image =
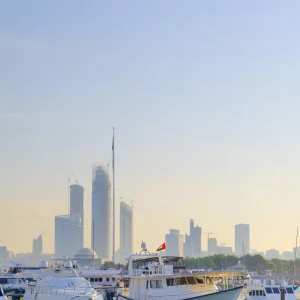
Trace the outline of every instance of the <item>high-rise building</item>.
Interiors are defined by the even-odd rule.
[[[111,238],[111,206],[110,187],[110,183],[108,174],[104,167],[100,166],[95,166],[93,169],[92,201],[92,247],[99,257],[103,259],[107,259],[111,258],[110,248]]]
[[[40,235],[34,238],[33,243],[33,248],[32,253],[35,255],[40,256],[42,254],[43,250],[42,236],[40,233]]]
[[[179,230],[171,229],[170,229],[169,233],[165,235],[166,249],[166,255],[169,256],[173,256],[182,257],[183,255],[183,236],[181,235]]]
[[[75,238],[76,239],[77,239],[76,245],[77,243],[80,247],[76,250],[83,248],[84,246],[84,189],[81,185],[77,184],[74,184],[70,186],[70,217],[72,220],[72,222],[78,222],[78,226],[75,227],[78,229],[77,234]]]
[[[192,248],[193,246],[192,252],[192,256],[194,257],[198,257],[201,251],[201,246],[202,228],[198,226],[196,226],[194,225],[194,221],[192,218],[190,221],[190,235],[192,242]]]
[[[216,254],[218,251],[217,239],[215,238],[208,238],[208,253],[211,254]]]
[[[235,226],[235,252],[236,256],[242,256],[246,255],[250,253],[250,228],[249,224],[238,224],[236,225]]]
[[[192,240],[190,235],[186,234],[185,235],[185,239],[183,249],[183,253],[184,257],[193,257],[193,245]]]
[[[70,214],[73,215],[79,215],[81,224],[84,225],[84,189],[81,185],[77,184],[74,184],[70,186]]]
[[[80,217],[77,215],[64,215],[60,216],[55,216],[55,255],[59,258],[67,256],[73,258],[75,254],[78,250],[82,248],[83,242],[83,235],[79,234],[82,232],[82,225],[80,222]]]
[[[132,207],[127,204],[128,203],[122,202],[120,204],[120,240],[119,259],[120,263],[124,263],[125,262],[125,258],[132,254],[133,250],[133,216]]]

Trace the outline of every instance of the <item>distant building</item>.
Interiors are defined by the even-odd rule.
[[[187,234],[185,234],[185,239],[183,247],[183,256],[186,257],[193,257],[193,244],[191,236]]]
[[[74,257],[75,254],[78,249],[81,249],[83,244],[82,225],[79,220],[79,215],[63,215],[61,216],[55,216],[55,253],[56,257],[61,258],[66,256],[70,257]]]
[[[40,256],[41,256],[41,255],[43,251],[43,247],[42,236],[40,233],[40,235],[34,238],[33,243],[33,249],[32,251],[33,255]]]
[[[77,250],[83,248],[84,244],[84,189],[81,185],[77,184],[74,184],[70,186],[70,218],[78,223],[77,229],[78,229],[76,238],[78,246]]]
[[[281,255],[282,259],[287,260],[294,260],[295,257],[293,251],[284,251]]]
[[[0,265],[8,265],[8,251],[6,246],[0,246]]]
[[[192,256],[194,257],[198,257],[200,253],[202,248],[201,247],[202,229],[201,227],[197,226],[194,225],[194,221],[192,218],[190,221],[190,235],[192,242]]]
[[[79,219],[80,223],[84,225],[84,189],[81,185],[77,184],[74,184],[70,186],[70,214],[73,215],[79,215]]]
[[[215,238],[209,238],[208,241],[208,253],[211,254],[216,254],[218,251],[217,239]]]
[[[92,267],[99,268],[101,267],[101,259],[97,256],[96,252],[89,248],[83,248],[81,249],[80,249],[75,253],[74,258],[77,263],[77,266],[80,268],[85,267],[94,268]]]
[[[111,258],[110,248],[111,238],[111,206],[110,187],[110,183],[108,174],[104,167],[100,166],[95,166],[93,169],[92,201],[92,247],[101,259],[107,259]]]
[[[218,254],[231,255],[233,254],[233,250],[232,247],[230,247],[223,245],[225,246],[219,246],[218,249]]]
[[[119,259],[120,263],[125,263],[125,258],[132,254],[133,252],[133,222],[132,207],[125,203],[126,202],[121,202],[120,205],[120,240]]]
[[[239,224],[235,225],[235,253],[237,257],[243,256],[250,253],[250,228],[249,224]]]
[[[177,256],[182,257],[183,255],[183,236],[181,235],[179,230],[171,229],[170,229],[169,233],[165,235],[166,249],[166,255],[169,256]]]
[[[273,259],[278,259],[280,256],[279,251],[275,249],[270,249],[266,251],[266,258],[270,260]]]

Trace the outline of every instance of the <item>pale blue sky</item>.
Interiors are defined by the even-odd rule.
[[[46,251],[53,251],[53,216],[67,211],[67,179],[72,170],[86,189],[86,217],[90,218],[91,180],[91,165],[96,162],[106,164],[110,156],[112,125],[116,126],[117,197],[123,196],[135,202],[135,249],[143,238],[153,250],[161,243],[167,230],[172,227],[188,231],[188,217],[192,216],[220,241],[233,246],[234,223],[251,222],[251,248],[263,250],[273,247],[285,250],[293,246],[296,226],[300,224],[297,206],[299,202],[300,148],[299,87],[300,63],[299,19],[300,1],[295,1],[59,1],[0,1],[0,168],[1,191],[0,196],[2,211],[7,210],[0,221],[2,228],[8,221],[17,225],[15,233],[4,234],[1,242],[16,251],[30,251],[32,237],[43,231]],[[86,244],[90,243],[90,224],[86,223]]]

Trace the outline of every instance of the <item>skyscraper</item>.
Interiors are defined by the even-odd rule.
[[[79,215],[81,224],[84,225],[84,189],[81,185],[77,184],[74,184],[70,186],[70,214],[73,215]]]
[[[42,240],[42,236],[40,233],[40,235],[34,238],[33,243],[33,248],[32,253],[37,256],[40,256],[41,255],[43,250]]]
[[[182,257],[183,255],[183,235],[181,235],[179,230],[174,229],[170,229],[169,233],[165,235],[166,247],[166,255],[169,256],[175,256]]]
[[[75,243],[79,245],[79,246],[78,250],[84,247],[84,189],[81,185],[75,184],[74,184],[70,186],[70,219],[74,222],[78,222],[78,226],[76,226],[77,230],[77,234],[74,238],[78,240]]]
[[[127,204],[128,203],[122,202],[120,204],[120,249],[119,253],[120,257],[120,262],[122,263],[126,262],[124,258],[129,256],[133,251],[133,216],[132,207]]]
[[[110,184],[109,177],[104,167],[100,166],[95,166],[93,169],[92,201],[92,247],[97,254],[99,258],[109,259],[111,255],[110,254],[111,232],[111,205],[110,188]]]
[[[194,221],[192,218],[190,221],[190,235],[192,242],[192,253],[193,257],[198,257],[201,251],[201,244],[202,228],[194,225]]]
[[[239,224],[235,225],[235,252],[236,256],[243,256],[250,253],[250,228],[249,224]]]
[[[76,252],[83,247],[83,235],[78,234],[82,232],[82,226],[80,223],[80,219],[78,215],[63,215],[55,217],[55,255],[59,258],[67,256],[73,258]]]

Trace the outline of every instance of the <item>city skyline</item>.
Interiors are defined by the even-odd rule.
[[[300,3],[293,0],[290,5],[279,1],[254,1],[250,3],[234,0],[225,3],[191,0],[188,4],[178,1],[136,1],[130,5],[124,2],[90,1],[83,10],[81,3],[67,0],[56,4],[48,0],[39,2],[28,0],[15,4],[10,1],[0,1],[0,53],[2,60],[0,75],[0,137],[1,185],[0,202],[5,212],[0,221],[1,225],[14,224],[15,231],[3,231],[2,243],[15,252],[31,252],[33,237],[42,232],[44,252],[54,253],[54,217],[68,213],[68,179],[72,170],[85,190],[84,217],[84,246],[91,247],[91,233],[92,180],[91,167],[98,163],[105,166],[111,162],[111,127],[116,127],[116,207],[120,207],[120,196],[135,202],[134,251],[138,251],[142,240],[146,241],[149,249],[154,250],[161,244],[169,228],[176,228],[183,232],[189,232],[188,220],[193,216],[205,232],[211,232],[222,243],[234,246],[234,224],[246,223],[251,225],[251,246],[259,251],[273,248],[284,251],[294,247],[297,227],[300,223],[296,209],[299,197],[300,144],[299,140],[300,120],[298,115],[300,87],[297,80],[300,75],[300,42],[296,37],[300,27],[298,12]],[[116,250],[119,243],[119,234],[116,230]],[[205,249],[207,236],[202,241]],[[118,217],[115,228],[119,228]]]

